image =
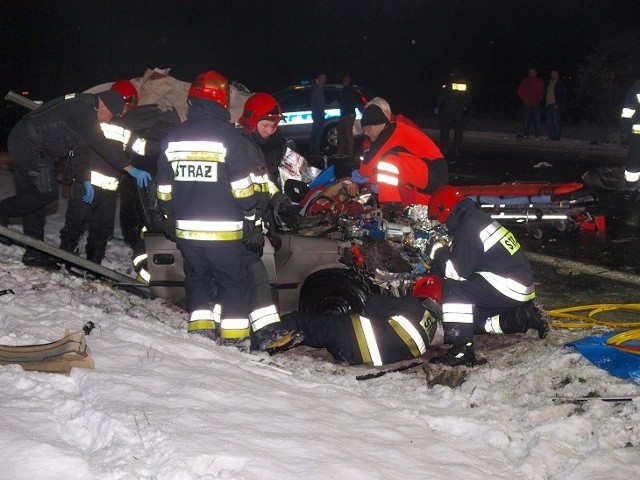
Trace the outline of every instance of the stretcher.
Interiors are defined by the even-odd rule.
[[[595,203],[594,196],[584,191],[584,184],[580,182],[552,183],[546,182],[531,183],[522,182],[493,185],[458,186],[458,188],[465,196],[474,200],[493,218],[504,224],[524,225],[530,235],[538,239],[543,237],[544,227],[555,227],[560,231],[591,230],[604,231],[606,227],[605,218],[601,215],[592,215],[588,210],[588,206]]]

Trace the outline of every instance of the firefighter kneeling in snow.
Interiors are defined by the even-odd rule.
[[[451,347],[445,355],[433,358],[430,362],[454,366],[475,364],[474,342],[474,332],[493,333],[508,333],[525,332],[529,329],[536,329],[540,338],[545,338],[549,330],[549,325],[532,302],[535,296],[532,270],[524,251],[512,233],[480,209],[475,202],[467,198],[455,187],[446,185],[435,191],[428,204],[429,217],[440,221],[452,236],[451,244],[447,247],[437,241],[429,254],[433,262],[443,275],[441,296],[444,339]]]
[[[288,330],[295,331],[303,338],[303,344],[313,347],[326,348],[338,362],[352,364],[366,364],[378,366],[419,357],[423,355],[434,336],[437,326],[436,320],[417,297],[406,296],[398,298],[387,295],[374,295],[367,300],[364,313],[360,315],[302,312],[292,312],[282,316],[282,324]],[[268,347],[269,353],[275,353],[284,349]]]

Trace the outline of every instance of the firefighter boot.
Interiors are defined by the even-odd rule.
[[[279,346],[283,347],[292,342],[293,338],[290,332],[281,327],[280,322],[276,322],[265,326],[252,333],[252,350],[263,351],[267,350],[267,348],[276,348]]]
[[[435,357],[430,359],[429,363],[434,364],[440,364],[448,366],[474,366],[476,363],[476,359],[474,351],[474,347],[472,342],[466,342],[468,343],[452,344],[448,351],[442,356]]]
[[[30,248],[27,248],[24,254],[22,259],[22,263],[27,266],[43,268],[49,270],[59,270],[58,259],[38,250]]]
[[[219,335],[218,330],[214,328],[215,329],[194,328],[190,328],[188,325],[188,334],[199,335],[208,339],[214,342],[218,342]]]
[[[270,344],[266,346],[266,351],[271,355],[272,355],[288,350],[297,346],[304,342],[304,334],[300,331],[295,331],[291,332],[287,332],[287,334],[277,339]]]
[[[86,248],[86,255],[87,259],[95,263],[100,264],[105,255],[106,246],[102,245],[102,246],[90,243],[87,243]]]
[[[523,327],[523,332],[525,332],[529,329],[537,330],[540,339],[544,339],[548,334],[550,329],[548,321],[544,317],[542,313],[531,300],[530,302],[518,307],[516,311],[516,317],[518,324]]]

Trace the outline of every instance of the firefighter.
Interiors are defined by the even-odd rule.
[[[121,148],[106,139],[100,128],[100,123],[121,115],[124,109],[124,100],[118,92],[111,90],[97,94],[71,94],[50,101],[26,115],[13,129],[8,140],[8,149],[14,163],[17,194],[0,202],[0,221],[4,224],[9,217],[22,217],[24,234],[42,240],[44,236],[44,227],[47,205],[58,198],[58,184],[55,169],[55,160],[67,157],[72,152],[86,153],[88,148],[117,168],[125,171],[135,178],[139,186],[146,186],[152,177],[148,172],[134,167],[129,163]],[[56,259],[33,248],[27,248],[22,260],[25,265],[49,268],[58,268]]]
[[[157,192],[159,203],[166,220],[165,230],[168,237],[175,240],[182,253],[184,264],[186,302],[189,313],[188,332],[203,335],[222,344],[246,348],[250,333],[247,305],[248,299],[242,259],[245,247],[259,250],[264,241],[256,209],[256,197],[250,175],[252,166],[245,142],[230,121],[229,105],[230,89],[227,78],[212,69],[197,76],[192,83],[188,92],[189,112],[187,120],[174,128],[162,142],[158,161]],[[212,286],[214,284],[221,307],[219,328],[216,324],[213,309]]]
[[[640,179],[640,81],[636,81],[627,94],[622,110],[621,116],[624,130],[628,135],[629,151],[628,149],[627,164],[624,172],[625,184],[625,200],[634,200],[636,196],[638,188],[638,182]]]
[[[545,338],[549,330],[549,326],[533,303],[535,295],[532,270],[524,251],[512,233],[479,209],[476,203],[466,197],[454,186],[446,185],[433,192],[428,207],[429,217],[443,223],[452,238],[450,246],[445,247],[443,242],[435,242],[430,253],[434,268],[443,274],[441,297],[444,341],[451,345],[446,355],[433,358],[430,362],[454,366],[475,364],[474,341],[474,329],[494,333],[514,333],[502,329],[499,316],[507,314],[515,317],[521,325],[537,330],[540,338]]]
[[[282,245],[275,231],[275,219],[269,215],[270,221],[266,221],[270,207],[276,210],[286,209],[291,202],[270,179],[268,169],[261,146],[276,132],[279,122],[284,118],[276,99],[267,93],[256,93],[247,100],[238,122],[242,127],[252,165],[251,170],[251,177],[257,201],[256,211],[260,229],[265,232],[276,250]],[[249,292],[249,317],[252,334],[252,343],[255,349],[263,351],[271,343],[278,341],[285,343],[291,340],[287,332],[282,326],[279,315],[273,301],[267,271],[261,259],[262,249],[251,248],[248,244],[243,257]]]
[[[370,149],[364,156],[358,172],[360,176],[368,178],[370,182],[377,186],[379,203],[388,216],[392,217],[401,208],[413,204],[428,204],[430,194],[438,187],[448,182],[448,166],[441,152],[432,140],[420,130],[406,124],[397,122],[390,122],[380,107],[373,104],[365,108],[361,122],[365,134],[372,142]]]
[[[108,240],[112,237],[114,229],[117,193],[121,175],[119,169],[114,166],[87,147],[75,151],[69,158],[72,179],[71,192],[65,215],[65,223],[60,232],[61,241],[60,248],[70,252],[75,252],[87,223],[89,228],[86,250],[87,259],[98,264],[103,260]],[[118,119],[100,125],[105,137],[116,142],[121,149],[125,150],[128,144],[133,141],[130,130],[118,124]],[[136,109],[138,104],[138,92],[129,80],[121,80],[113,84],[110,89],[121,94],[124,101],[123,116]]]
[[[459,158],[460,150],[462,145],[464,128],[464,115],[467,110],[470,99],[470,91],[468,82],[460,78],[454,70],[447,80],[442,86],[439,94],[434,112],[439,116],[440,141],[439,146],[448,159],[455,160]],[[450,136],[450,130],[453,130],[453,142],[450,144],[449,140]]]
[[[429,310],[424,307],[420,299],[411,296],[395,297],[387,295],[373,295],[367,300],[363,314],[358,315],[305,312],[293,312],[281,316],[284,327],[300,335],[303,344],[313,347],[326,348],[338,362],[352,364],[366,364],[377,366],[420,357],[425,354],[437,328],[437,322]],[[268,351],[273,354],[284,349],[269,345]]]

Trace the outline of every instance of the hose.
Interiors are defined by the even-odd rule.
[[[629,329],[640,327],[640,321],[627,321],[601,320],[594,317],[597,315],[606,312],[617,310],[640,311],[640,303],[634,303],[630,304],[597,304],[569,307],[552,310],[546,312],[550,317],[554,317],[571,320],[573,321],[552,321],[552,326],[555,328],[576,329],[581,328],[592,328],[596,326],[604,326]]]
[[[640,304],[595,304],[580,306],[570,307],[553,310],[546,312],[550,317],[554,317],[572,320],[574,321],[552,321],[551,325],[555,328],[575,329],[582,328],[592,328],[596,326],[605,326],[619,328],[632,329],[615,334],[608,338],[606,342],[607,345],[626,352],[640,355],[640,322],[624,321],[602,320],[596,319],[595,316],[602,313],[617,310],[640,311]],[[586,315],[577,313],[575,312],[586,312]],[[626,342],[634,342],[629,345],[625,345]]]

